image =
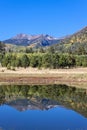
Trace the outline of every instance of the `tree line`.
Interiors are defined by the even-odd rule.
[[[22,54],[16,53],[5,53],[7,54],[2,55],[4,54],[0,54],[0,62],[3,67],[7,67],[9,70],[12,66],[13,68],[16,67],[25,67],[23,68],[32,67],[43,68],[47,68],[54,69],[63,68],[78,67],[78,66],[87,67],[87,55],[78,55],[66,54],[52,53],[54,54],[50,53],[35,53],[31,54],[21,53]]]

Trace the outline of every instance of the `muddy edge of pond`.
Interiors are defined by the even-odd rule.
[[[86,88],[87,90],[87,74],[14,74],[10,73],[8,74],[4,73],[0,73],[0,85],[3,85],[1,84],[6,85],[6,84],[8,85],[12,84],[19,85],[23,85],[21,84],[28,85],[32,85],[30,84],[34,85],[33,84],[39,85],[39,84],[43,85],[50,84],[65,84],[71,86],[73,86],[81,88]]]

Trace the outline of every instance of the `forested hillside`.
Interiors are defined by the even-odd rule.
[[[65,53],[80,54],[87,54],[87,27],[84,28],[78,32],[72,35],[67,38],[68,37],[65,38],[59,43],[53,46],[51,47],[53,47],[55,51]]]
[[[4,53],[5,51],[5,44],[0,41],[0,53]]]

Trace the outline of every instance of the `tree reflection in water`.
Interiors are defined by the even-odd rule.
[[[85,117],[87,117],[87,90],[85,89],[81,89],[64,85],[59,84],[59,85],[26,85],[20,85],[4,86],[0,86],[0,105],[6,104],[11,106],[21,111],[29,109],[34,109],[47,110],[54,107],[59,106],[57,105],[63,106],[69,109],[71,109],[79,113]]]

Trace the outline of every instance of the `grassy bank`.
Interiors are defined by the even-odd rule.
[[[0,84],[65,84],[73,86],[76,86],[82,88],[87,88],[87,68],[80,68],[64,69],[40,69],[42,70],[35,68],[25,68],[27,69],[21,68],[16,68],[16,70],[15,71],[9,70],[6,69],[1,67],[0,70]]]

